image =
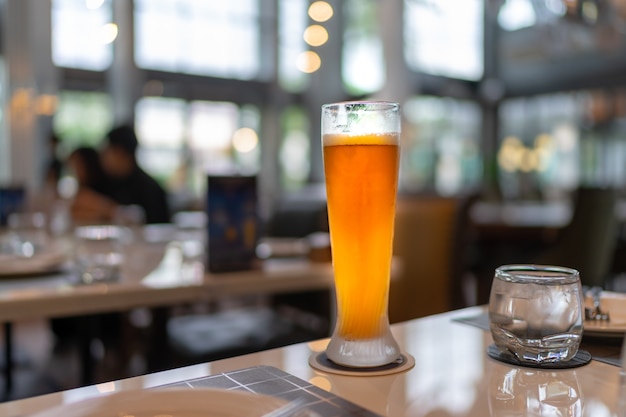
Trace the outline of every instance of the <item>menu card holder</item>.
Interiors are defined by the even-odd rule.
[[[207,202],[206,206],[208,221],[207,265],[209,272],[225,272],[252,269],[256,257],[255,253],[258,237],[257,194],[257,181],[255,176],[226,176],[208,175]]]
[[[26,196],[25,187],[15,185],[13,186],[0,186],[0,226],[6,226],[8,217],[11,213],[23,210],[25,203]]]

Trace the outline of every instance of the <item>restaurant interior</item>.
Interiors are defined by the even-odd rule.
[[[401,103],[402,112],[401,156],[388,319],[393,323],[488,302],[494,267],[511,263],[544,263],[578,268],[584,285],[626,292],[626,0],[411,0],[384,2],[373,0],[233,0],[226,2],[178,0],[1,0],[0,71],[0,229],[9,230],[2,212],[3,190],[20,189],[26,193],[20,210],[45,213],[51,241],[72,237],[73,223],[69,209],[78,187],[75,175],[64,163],[76,147],[101,148],[112,127],[130,124],[137,134],[137,162],[167,193],[171,224],[131,224],[143,234],[134,241],[153,248],[147,232],[191,231],[193,239],[179,238],[182,253],[188,246],[208,273],[225,277],[270,261],[305,260],[322,268],[331,265],[320,133],[321,105],[341,101],[381,100]],[[3,337],[6,347],[12,345],[13,379],[9,393],[6,379],[0,381],[7,399],[23,398],[114,379],[326,337],[333,328],[333,290],[326,285],[307,289],[304,284],[287,290],[250,292],[235,289],[207,300],[180,297],[169,303],[147,302],[145,307],[88,309],[82,314],[59,309],[37,317],[37,311],[11,318]],[[209,178],[252,178],[255,189],[255,247],[253,260],[223,271],[211,271],[207,259]],[[27,292],[24,281],[60,275],[58,270],[20,276],[3,273],[0,282],[0,310],[10,283]],[[62,163],[57,176],[50,178],[52,160]],[[86,343],[80,335],[86,326],[93,330]],[[155,354],[153,342],[167,347]]]

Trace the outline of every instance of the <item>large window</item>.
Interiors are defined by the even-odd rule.
[[[279,0],[279,7],[278,25],[279,31],[279,55],[278,78],[282,87],[289,91],[298,92],[303,90],[307,85],[308,78],[307,74],[299,70],[297,65],[299,57],[307,50],[307,46],[303,38],[303,34],[307,26],[308,17],[307,12],[308,1],[304,0]]]
[[[284,111],[282,115],[282,127],[283,137],[279,151],[280,171],[280,178],[282,187],[287,190],[291,191],[299,189],[307,183],[311,168],[311,159],[309,131],[309,120],[305,111],[301,107],[293,106]]]
[[[138,79],[143,79],[147,70],[246,80],[277,81],[285,95],[273,95],[282,107],[303,100],[294,93],[306,92],[310,74],[299,64],[303,53],[323,50],[309,37],[314,29],[325,29],[324,21],[310,15],[310,0],[233,0],[224,1],[174,0],[133,0],[134,59],[139,70]],[[139,159],[144,168],[172,191],[190,191],[196,195],[203,191],[208,171],[256,173],[260,171],[261,131],[260,109],[242,103],[265,94],[265,85],[257,93],[233,91],[232,102],[217,102],[209,90],[193,91],[195,102],[187,95],[194,88],[186,83],[189,78],[170,74],[163,83],[165,92],[143,92],[147,96],[135,103],[135,125],[141,145]],[[402,186],[409,190],[435,190],[443,194],[453,194],[479,183],[482,171],[478,141],[480,137],[480,111],[478,105],[451,99],[424,97],[409,100],[404,109],[407,123],[401,174]],[[480,80],[483,73],[483,0],[404,0],[403,45],[404,56],[410,70],[461,79]],[[341,28],[342,32],[328,48],[337,48],[341,45],[341,76],[347,95],[362,96],[375,93],[395,74],[385,74],[380,7],[385,7],[379,0],[346,0],[332,3],[336,9],[330,28]],[[51,0],[53,25],[52,47],[55,65],[102,71],[111,67],[116,27],[113,21],[112,0]],[[67,92],[61,99],[54,127],[73,144],[82,143],[97,144],[113,123],[109,97],[103,94]],[[287,108],[281,116],[280,142],[271,152],[278,152],[281,187],[292,191],[309,182],[312,170],[309,118],[305,109],[295,106]],[[83,72],[61,71],[65,74],[85,76]],[[328,55],[337,58],[338,48]],[[163,94],[174,98],[155,97]],[[160,78],[152,71],[150,77]]]
[[[428,97],[415,97],[404,104],[404,113],[408,122],[403,131],[403,147],[400,180],[401,187],[406,191],[435,191],[442,195],[452,195],[478,187],[482,178],[482,160],[479,147],[481,114],[479,106],[475,103],[448,98]]]
[[[138,66],[143,68],[228,78],[252,79],[258,76],[261,68],[260,61],[264,57],[260,52],[260,29],[258,0],[203,1],[185,0],[135,0],[135,59]]]
[[[500,146],[497,157],[497,164],[499,172],[499,181],[502,194],[506,199],[538,199],[576,188],[580,180],[580,167],[579,163],[580,141],[579,121],[584,97],[568,94],[534,97],[508,100],[502,105],[500,113]]]
[[[158,178],[169,190],[183,193],[190,192],[195,196],[199,196],[206,186],[206,174],[211,173],[257,173],[260,167],[260,149],[258,133],[260,129],[260,119],[258,109],[253,106],[240,106],[233,103],[200,101],[187,102],[183,100],[152,97],[147,97],[140,100],[136,107],[136,129],[141,146],[139,156],[140,163],[152,175]]]
[[[52,53],[53,61],[57,66],[101,71],[106,69],[112,64],[112,43],[117,33],[117,27],[111,22],[112,16],[111,0],[88,0],[84,1],[70,0],[52,0]]]
[[[381,2],[370,0],[347,0],[344,4],[344,14],[346,18],[346,27],[344,33],[344,41],[342,53],[343,57],[342,71],[344,83],[347,91],[353,94],[362,94],[373,93],[382,87],[385,81],[385,72],[382,40],[378,32],[379,26],[379,18],[378,7],[386,7]]]
[[[54,129],[61,139],[62,153],[66,153],[79,146],[99,146],[113,123],[112,106],[109,95],[105,93],[76,91],[62,91],[59,96],[58,106],[53,119]]]
[[[405,58],[409,67],[413,70],[437,75],[470,80],[479,80],[483,74],[483,0],[405,0],[404,33]]]
[[[554,94],[507,100],[502,106],[500,114],[501,121],[500,146],[498,157],[499,179],[502,193],[506,199],[549,199],[562,197],[579,185],[622,188],[626,185],[626,144],[623,140],[626,129],[626,111],[619,109],[619,101],[625,99],[624,91],[617,89],[610,91],[585,91]]]
[[[137,103],[136,110],[136,132],[141,145],[138,156],[139,161],[143,168],[160,181],[172,188],[178,188],[185,185],[183,176],[186,162],[184,143],[186,116],[186,104],[184,100],[157,98],[144,98]]]

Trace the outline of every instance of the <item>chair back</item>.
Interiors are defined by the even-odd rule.
[[[393,276],[390,285],[389,308],[389,318],[392,323],[404,321],[461,307],[465,304],[463,294],[466,250],[468,244],[469,208],[475,197],[460,197],[418,196],[414,197],[400,197],[397,204],[394,243],[394,256],[398,258],[401,264],[400,273]]]
[[[565,266],[577,269],[580,273],[582,284],[590,286],[604,286],[607,280],[618,236],[618,223],[615,211],[617,200],[616,190],[609,188],[580,187],[576,193],[572,218],[557,239],[554,245],[548,248],[533,261],[538,264],[548,264]]]

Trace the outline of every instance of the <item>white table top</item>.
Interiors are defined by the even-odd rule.
[[[486,355],[486,347],[492,343],[490,334],[485,330],[452,320],[481,313],[481,308],[475,307],[416,320],[392,326],[393,333],[403,349],[415,358],[415,367],[403,373],[386,376],[349,377],[326,374],[312,369],[308,364],[308,358],[313,352],[325,349],[326,340],[298,344],[278,349],[117,381],[72,390],[33,398],[0,404],[0,416],[10,417],[23,415],[55,406],[120,391],[149,388],[260,365],[268,365],[278,368],[383,416],[439,416],[443,417],[532,416],[610,417],[618,415],[620,390],[625,390],[620,384],[620,367],[596,361],[575,369],[553,371],[516,367],[495,361]]]
[[[303,258],[267,260],[254,270],[214,274],[205,272],[201,261],[185,261],[181,254],[180,245],[174,244],[141,242],[126,248],[126,260],[122,268],[122,277],[119,282],[108,284],[73,285],[71,273],[60,273],[36,277],[0,277],[0,322],[126,310],[139,307],[165,306],[185,302],[212,300],[223,296],[252,294],[275,293],[333,288],[333,276],[331,263],[315,263]]]

